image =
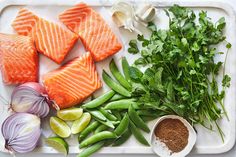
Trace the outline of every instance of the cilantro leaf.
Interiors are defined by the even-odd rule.
[[[143,75],[143,73],[137,68],[132,66],[130,67],[129,68],[129,74],[131,79],[135,81],[140,81]]]
[[[230,83],[231,79],[229,76],[230,75],[225,75],[223,78],[222,82],[222,86],[225,87],[230,87]]]

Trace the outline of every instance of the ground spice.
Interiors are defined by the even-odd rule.
[[[158,139],[166,145],[171,152],[172,153],[176,153],[181,151],[185,148],[188,143],[188,141],[189,133],[187,127],[180,121],[181,120],[168,118],[169,119],[165,119],[160,122],[155,129],[155,134]]]

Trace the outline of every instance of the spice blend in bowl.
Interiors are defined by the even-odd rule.
[[[159,140],[164,143],[169,148],[171,152],[179,152],[181,151],[187,146],[188,142],[189,132],[187,128],[181,121],[177,119],[173,119],[169,118],[170,119],[165,119],[159,123],[155,129],[155,134],[158,139]]]
[[[168,115],[162,117],[158,119],[152,130],[151,135],[151,146],[154,152],[158,155],[162,157],[183,157],[190,153],[193,147],[196,142],[196,133],[192,126],[183,118],[175,115]]]

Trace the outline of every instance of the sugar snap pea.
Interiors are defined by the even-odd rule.
[[[95,131],[94,134],[96,134],[109,128],[108,127],[108,126],[101,124],[103,125],[98,126]]]
[[[116,119],[120,121],[122,119],[121,116],[120,112],[117,110],[112,110],[112,113],[118,118]]]
[[[125,76],[125,77],[129,82],[130,80],[129,69],[129,65],[127,60],[126,57],[122,57],[122,64],[123,72]]]
[[[150,116],[154,114],[154,113],[144,109],[140,110],[138,110],[136,111],[139,116]],[[155,112],[156,112],[156,111],[155,110]]]
[[[85,139],[82,143],[81,141],[80,148],[83,148],[95,143],[103,140],[108,139],[117,138],[116,134],[112,132],[108,131],[104,131],[100,132],[96,134],[93,135],[87,139]]]
[[[155,118],[168,114],[166,112],[162,111],[153,111],[142,109],[143,110],[138,110],[136,111],[139,116],[148,116],[157,117]]]
[[[141,144],[149,146],[149,144],[145,138],[140,131],[135,125],[132,121],[131,119],[129,123],[130,125],[129,126],[132,133],[135,137]]]
[[[103,124],[109,127],[110,128],[114,129],[115,127],[112,122],[113,121],[106,120],[108,121],[103,121],[99,119],[98,120],[95,116],[94,119],[102,124]]]
[[[120,121],[111,121],[113,125],[116,125],[120,124]]]
[[[103,108],[100,108],[99,111],[109,120],[114,121],[118,119],[113,115],[113,114],[108,112],[108,111]]]
[[[107,101],[116,94],[115,93],[112,89],[111,91],[109,91],[102,95],[97,98],[96,98],[91,101],[87,103],[82,106],[83,108],[92,109],[90,108],[95,108],[103,104]]]
[[[114,102],[110,102],[103,108],[107,110],[113,110],[118,109],[122,110],[120,109],[128,109],[131,104],[134,104],[132,105],[136,108],[138,108],[138,106],[136,102],[135,103],[135,99],[121,99],[123,100],[112,101]]]
[[[126,97],[131,97],[131,93],[126,89],[118,83],[113,80],[107,73],[104,69],[102,75],[102,76],[105,83],[112,89],[118,93]]]
[[[85,149],[80,153],[76,156],[78,157],[89,157],[90,156],[102,148],[104,144],[104,141],[103,141],[96,143],[93,145]]]
[[[119,146],[126,142],[128,140],[132,134],[132,133],[128,128],[119,138],[114,141],[112,146]]]
[[[110,100],[109,98],[109,102],[118,100],[127,98],[125,97],[124,96],[119,94],[115,94]]]
[[[136,126],[146,132],[150,132],[150,130],[146,124],[139,116],[133,107],[132,103],[129,107],[128,111],[129,117],[134,123]]]
[[[87,127],[82,131],[78,137],[78,141],[80,142],[85,138],[93,131],[98,127],[100,123],[97,121],[96,121],[92,122],[92,123],[87,126],[89,127]]]
[[[148,116],[141,116],[142,120],[145,122],[151,121],[156,119],[156,117]]]
[[[104,121],[108,120],[107,119],[100,111],[96,110],[92,111],[89,111],[90,114],[94,117],[100,120]]]
[[[115,63],[114,59],[112,59],[109,65],[110,69],[110,70],[112,74],[119,83],[124,87],[130,91],[131,90],[131,86],[130,84],[124,77],[120,72],[117,67],[116,63]]]
[[[127,113],[126,113],[124,117],[123,118],[120,123],[114,131],[118,137],[119,136],[122,135],[127,129],[129,125],[129,117]]]

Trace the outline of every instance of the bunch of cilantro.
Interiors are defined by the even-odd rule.
[[[225,75],[223,62],[214,63],[214,57],[219,54],[223,54],[223,52],[218,52],[215,47],[218,43],[225,42],[228,54],[231,44],[226,42],[226,38],[222,32],[226,24],[224,18],[220,18],[216,23],[213,23],[205,11],[200,11],[198,19],[192,10],[178,5],[175,5],[165,11],[169,19],[169,29],[164,30],[155,28],[157,27],[151,22],[148,27],[152,32],[151,37],[146,40],[143,35],[138,35],[137,40],[131,40],[129,44],[130,45],[129,52],[135,54],[140,53],[141,57],[135,61],[133,66],[130,67],[129,72],[133,85],[132,96],[138,98],[138,102],[143,105],[143,114],[155,116],[159,116],[167,114],[176,114],[183,117],[193,124],[200,124],[207,128],[211,129],[216,125],[223,140],[223,133],[216,121],[224,115],[228,118],[223,103],[226,88],[230,86],[230,77]],[[216,78],[221,69],[224,76],[221,84],[218,84]],[[143,66],[148,68],[143,72],[139,70]],[[217,87],[221,85],[222,91]],[[136,46],[141,44],[141,48]]]

